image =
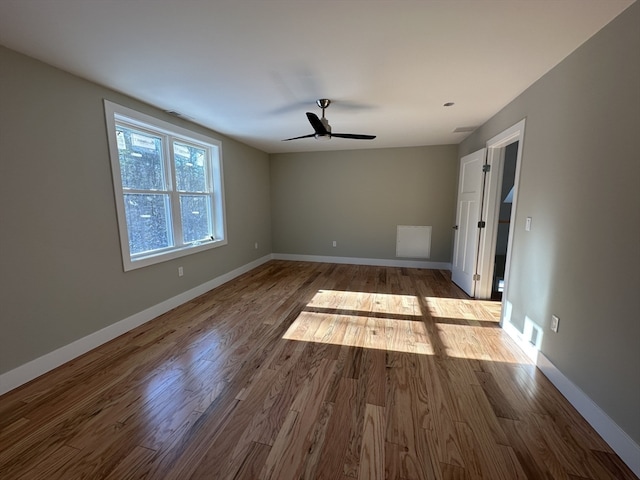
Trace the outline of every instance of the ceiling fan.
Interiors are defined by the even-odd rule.
[[[315,102],[322,110],[322,118],[311,112],[306,112],[306,115],[310,123],[314,130],[314,133],[297,137],[285,139],[282,141],[287,141],[306,138],[310,138],[314,137],[318,140],[328,140],[333,137],[352,139],[369,140],[376,139],[375,135],[340,133],[332,133],[331,128],[325,116],[325,109],[331,104],[331,100],[327,99],[319,99]]]

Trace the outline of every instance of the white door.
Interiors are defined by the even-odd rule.
[[[486,159],[486,149],[481,149],[460,159],[460,170],[455,231],[454,250],[452,269],[452,280],[472,298],[475,294],[475,285],[474,276],[476,272],[476,264],[478,252],[479,232],[478,223],[480,219],[482,207],[482,191],[484,178],[482,169]]]

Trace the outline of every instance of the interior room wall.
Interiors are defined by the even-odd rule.
[[[636,2],[459,145],[461,156],[485,146],[486,141],[526,117],[526,123],[516,217],[511,267],[506,302],[512,308],[510,322],[522,333],[528,321],[542,329],[540,351],[572,382],[600,407],[636,444],[640,444],[640,399],[638,295],[640,260],[640,225],[638,221],[640,166],[636,139],[640,126],[640,4]],[[549,327],[552,313],[560,317],[559,332],[553,333]],[[532,217],[532,231],[525,231],[525,217]]]
[[[0,373],[6,372],[132,315],[271,253],[271,229],[268,155],[199,126],[189,123],[115,92],[7,49],[0,46],[0,180],[0,273]],[[103,102],[106,99],[222,140],[229,245],[193,255],[124,273],[122,265],[105,125]],[[177,277],[177,266],[184,266],[184,277]]]
[[[430,261],[450,263],[452,251],[452,223],[455,216],[455,203],[458,161],[456,145],[439,146],[381,149],[351,150],[324,152],[275,154],[270,156],[271,173],[273,248],[276,253],[322,256],[396,260],[396,239],[397,225],[433,226]]]

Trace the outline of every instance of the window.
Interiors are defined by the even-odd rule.
[[[226,244],[221,146],[219,141],[173,125],[105,100],[105,111],[124,270],[126,271]]]

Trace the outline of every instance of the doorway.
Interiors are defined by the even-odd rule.
[[[501,301],[504,290],[504,280],[510,228],[513,201],[515,185],[515,178],[517,154],[519,142],[517,141],[505,147],[501,187],[499,198],[499,206],[498,221],[496,239],[496,247],[494,257],[494,267],[492,283],[491,299]]]
[[[486,146],[486,158],[482,176],[477,181],[477,187],[482,190],[481,201],[479,208],[479,220],[472,233],[477,249],[470,249],[472,257],[464,260],[472,265],[472,284],[469,289],[457,282],[470,296],[479,299],[490,299],[499,292],[500,301],[508,292],[508,277],[513,237],[521,159],[524,135],[525,119],[487,141]],[[458,259],[456,252],[460,250],[460,242],[464,240],[456,229],[454,245],[454,258],[452,264],[452,279],[457,268]],[[459,226],[460,212],[464,195],[460,183],[458,195],[457,227]],[[485,154],[483,149],[471,155]],[[505,218],[501,229],[501,218]]]

